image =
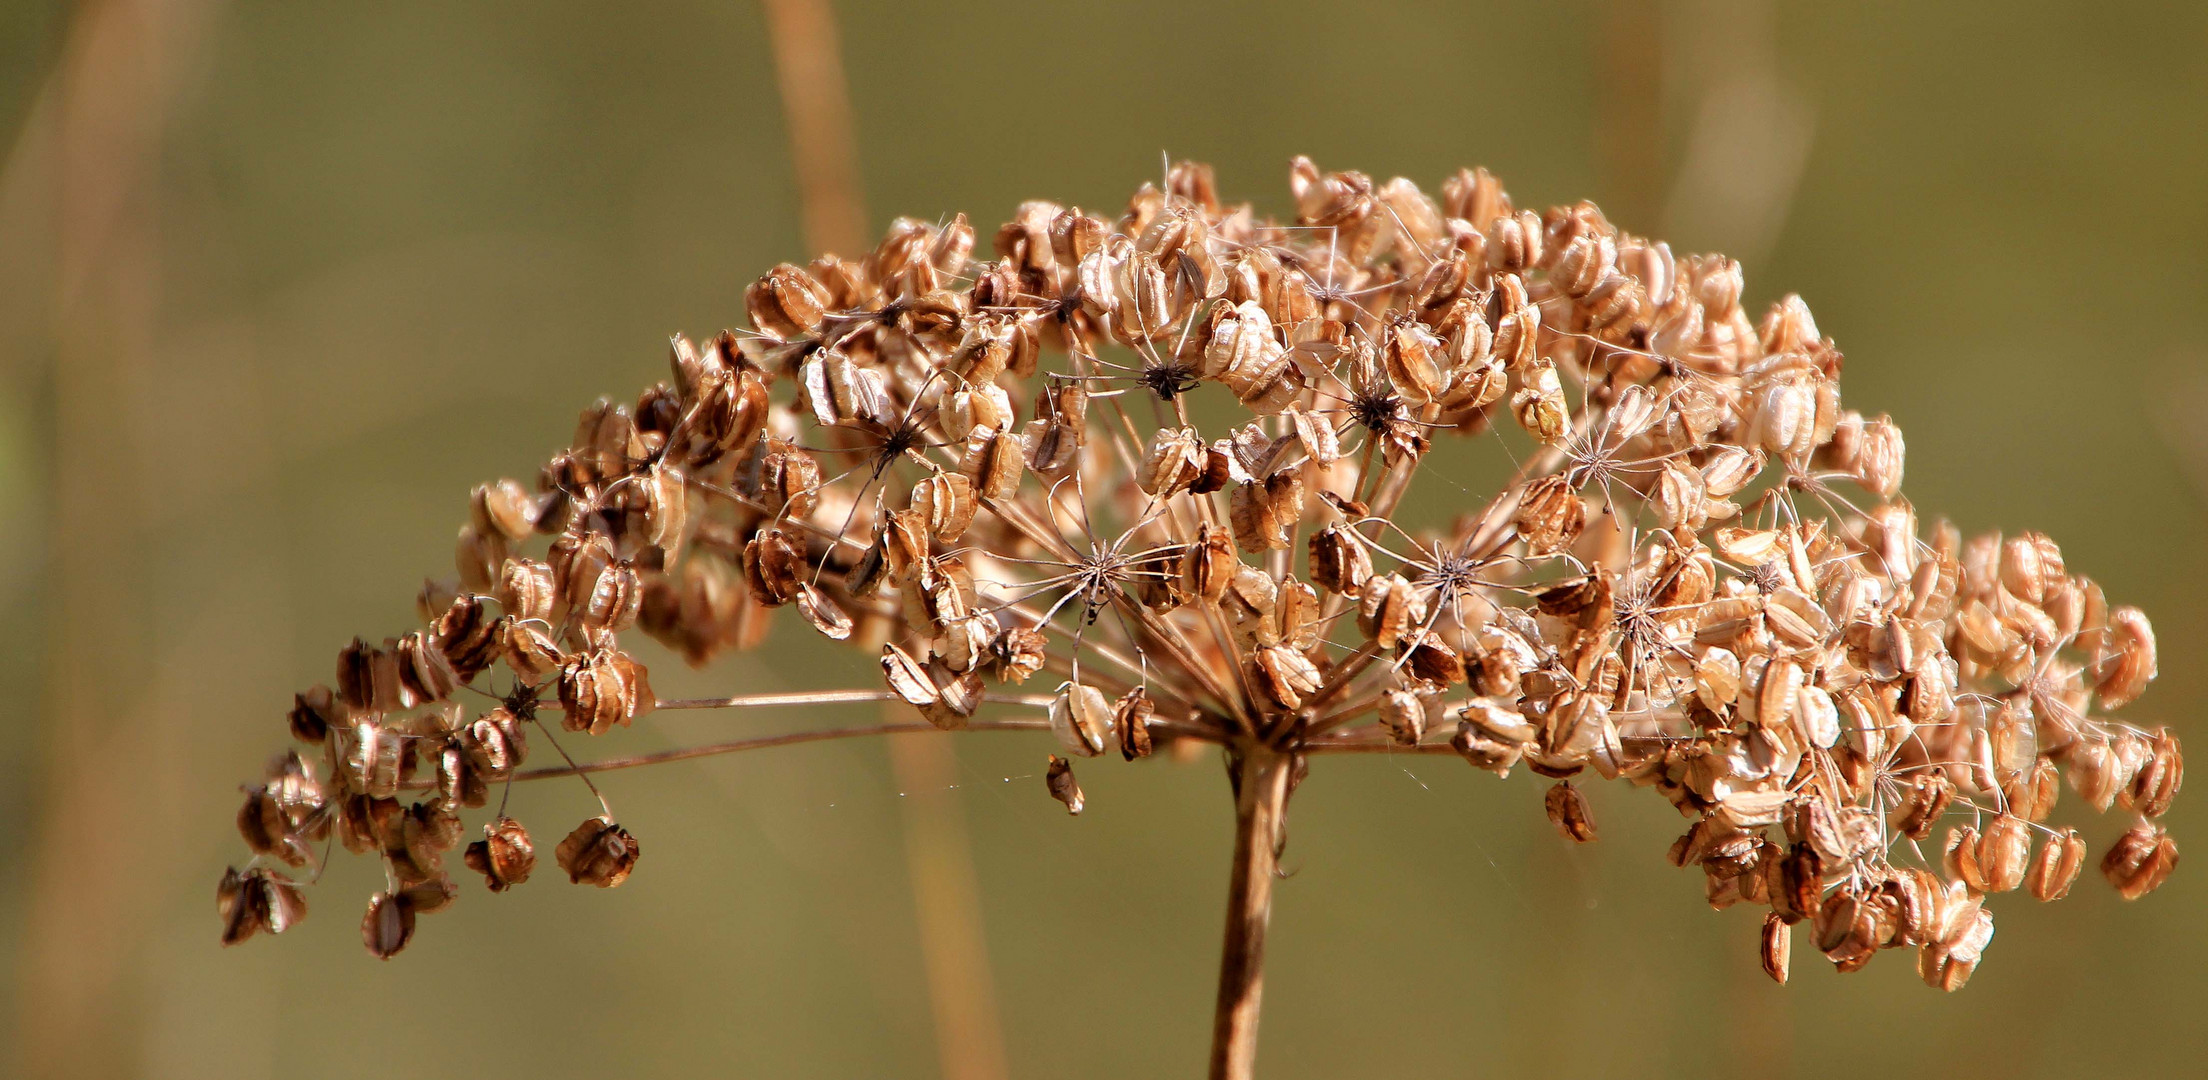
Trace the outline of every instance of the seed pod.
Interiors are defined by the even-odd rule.
[[[1800,665],[1790,660],[1776,660],[1766,666],[1759,688],[1757,702],[1757,723],[1768,729],[1783,728],[1792,723],[1805,676]]]
[[[561,664],[557,690],[559,701],[565,713],[562,726],[566,730],[600,735],[615,725],[627,726],[637,711],[637,703],[612,650],[599,649],[573,655]]]
[[[1314,534],[1308,543],[1309,555],[1309,573],[1313,583],[1331,592],[1350,597],[1358,597],[1374,571],[1370,554],[1345,527],[1334,523]]]
[[[1003,499],[1016,490],[1025,465],[1024,451],[1016,437],[1003,434],[993,427],[978,426],[966,435],[964,451],[960,463],[960,472],[972,482],[977,499]]]
[[[1437,687],[1465,681],[1467,673],[1462,659],[1439,632],[1423,627],[1413,627],[1401,637],[1398,643],[1398,654],[1403,660],[1405,669],[1413,678]]]
[[[1357,625],[1367,639],[1383,650],[1396,648],[1405,633],[1423,617],[1413,586],[1398,573],[1371,579],[1361,594]]]
[[[1052,797],[1063,804],[1070,815],[1079,815],[1086,803],[1069,761],[1052,753],[1049,758],[1046,776],[1046,785]]]
[[[634,837],[610,817],[602,815],[587,820],[570,833],[556,848],[557,863],[569,876],[571,883],[592,885],[602,888],[613,888],[623,883],[632,871],[640,855],[640,846]]]
[[[1339,437],[1333,425],[1321,414],[1291,408],[1282,413],[1289,430],[1312,463],[1322,468],[1330,467],[1341,459]]]
[[[1384,693],[1377,711],[1379,720],[1388,733],[1392,741],[1401,746],[1416,746],[1422,740],[1426,730],[1427,714],[1425,702],[1409,690],[1393,689]]]
[[[959,540],[973,521],[978,508],[972,481],[960,473],[940,473],[919,481],[912,489],[910,507],[920,514],[927,527],[938,541],[948,544]]]
[[[1436,401],[1447,384],[1447,374],[1443,367],[1442,343],[1407,311],[1395,316],[1381,334],[1381,356],[1383,368],[1390,385],[1404,402],[1413,407],[1422,407]]]
[[[1038,394],[1034,420],[1026,427],[1027,466],[1048,481],[1056,482],[1070,475],[1079,462],[1081,448],[1086,445],[1086,420],[1087,392],[1077,384],[1066,383],[1048,387]]]
[[[797,605],[801,614],[809,625],[829,639],[840,641],[848,639],[854,631],[854,622],[826,592],[810,584],[801,584]]]
[[[1597,836],[1588,805],[1582,793],[1568,781],[1560,781],[1549,789],[1545,797],[1545,809],[1550,820],[1565,837],[1579,843],[1593,842]]]
[[[1303,487],[1300,469],[1285,468],[1267,477],[1263,482],[1238,485],[1230,499],[1230,516],[1237,542],[1244,551],[1255,553],[1286,548],[1303,512]]]
[[[1511,404],[1513,414],[1521,426],[1543,444],[1553,444],[1561,441],[1570,430],[1570,419],[1554,364],[1546,358],[1529,366],[1523,377],[1523,388],[1512,397]]]
[[[515,619],[550,621],[554,616],[557,595],[551,568],[545,563],[524,558],[508,558],[502,569],[500,585],[496,596],[505,611]]]
[[[480,532],[473,524],[461,528],[457,536],[455,550],[455,564],[461,586],[471,592],[488,592],[493,586],[496,573],[507,555],[507,542],[495,533]]]
[[[1987,892],[2003,892],[2015,890],[2023,883],[2031,850],[2031,839],[2028,826],[2024,820],[2012,814],[2000,814],[1988,823],[1979,842],[1976,863],[1985,882]]]
[[[1316,692],[1322,684],[1322,677],[1310,660],[1301,653],[1284,645],[1275,644],[1259,647],[1252,659],[1253,681],[1264,698],[1279,708],[1291,711],[1300,707],[1307,696]]]
[[[287,717],[290,729],[295,739],[313,745],[321,745],[332,727],[344,721],[335,697],[327,687],[319,685],[295,696],[294,705]]]
[[[2166,813],[2182,786],[2183,774],[2183,757],[2178,741],[2166,728],[2152,736],[2152,754],[2140,768],[2121,798],[2128,807],[2149,818],[2157,818]]]
[[[1120,746],[1124,759],[1130,761],[1149,756],[1154,748],[1148,725],[1155,713],[1155,706],[1144,687],[1136,686],[1113,704],[1113,728],[1118,733]]]
[[[498,625],[503,629],[503,656],[518,679],[535,684],[559,669],[565,661],[566,654],[546,632],[545,624],[533,622],[517,622],[501,619]]]
[[[2094,658],[2092,673],[2102,709],[2115,710],[2137,698],[2157,673],[2156,642],[2151,626],[2143,612],[2131,607],[2119,607],[2110,612],[2108,619],[2109,640],[2104,652]]]
[[[1543,228],[1539,217],[1529,210],[1510,215],[1499,216],[1486,226],[1486,249],[1490,269],[1516,275],[1541,262]]]
[[[802,269],[784,262],[778,265],[747,288],[745,298],[747,311],[754,326],[763,333],[781,340],[787,340],[811,333],[823,321],[831,298],[826,289]]]
[[[2101,866],[2104,876],[2125,900],[2134,900],[2159,887],[2177,866],[2178,850],[2175,842],[2160,825],[2147,821],[2141,821],[2117,840],[2104,856]]]
[[[526,829],[521,823],[509,817],[502,816],[484,825],[484,839],[472,842],[464,852],[464,861],[469,868],[485,876],[487,887],[493,892],[500,892],[526,881],[534,867],[533,845]]]
[[[1762,968],[1768,976],[1781,985],[1787,984],[1790,970],[1791,946],[1791,930],[1786,921],[1775,913],[1766,914],[1760,937],[1759,952]]]
[[[925,667],[909,653],[894,643],[884,644],[880,661],[889,688],[910,705],[922,708],[936,704],[940,699],[940,694]]]
[[[1585,526],[1585,504],[1562,476],[1552,475],[1536,480],[1526,488],[1519,501],[1516,520],[1520,537],[1525,540],[1529,553],[1536,555],[1549,555],[1569,548],[1578,538]]]
[[[338,695],[350,711],[380,713],[397,709],[399,705],[398,671],[395,658],[385,651],[369,645],[357,636],[339,655],[337,675]]]
[[[428,635],[417,630],[398,640],[394,655],[398,670],[401,706],[412,708],[424,704],[448,699],[458,686],[458,677],[442,651]]]
[[[1165,498],[1189,488],[1202,474],[1205,457],[1205,446],[1195,428],[1159,428],[1136,476],[1137,484],[1145,493],[1158,498]]]
[[[521,720],[502,705],[476,719],[459,733],[459,743],[470,769],[491,780],[504,780],[525,761],[527,753],[526,739]]]
[[[1821,910],[1824,901],[1822,889],[1823,859],[1810,845],[1797,843],[1790,846],[1781,857],[1774,852],[1763,860],[1764,882],[1773,911],[1790,923],[1813,917]]]
[[[461,594],[429,627],[460,682],[470,682],[497,660],[503,649],[503,632],[484,610],[480,598]]]
[[[369,953],[379,959],[388,960],[402,950],[411,939],[415,930],[416,912],[410,898],[406,893],[380,892],[372,896],[362,922],[363,941]]]
[[[1003,682],[1023,683],[1046,664],[1047,637],[1041,632],[1030,628],[1015,627],[1006,629],[992,647],[990,666],[992,676]]]
[[[495,484],[479,485],[471,494],[471,520],[480,534],[496,534],[511,542],[520,542],[533,534],[538,509],[537,502],[518,481],[503,478]]]
[[[304,919],[307,908],[303,893],[290,878],[261,868],[254,868],[242,872],[229,867],[218,886],[218,913],[223,925],[221,940],[224,946],[239,944],[258,932],[281,933]]]
[[[1943,865],[1950,878],[1962,883],[1975,895],[1990,891],[1979,859],[1981,836],[1974,826],[1964,824],[1951,827],[1945,839]]]
[[[1064,747],[1078,756],[1095,757],[1102,753],[1113,737],[1113,710],[1110,702],[1100,690],[1084,684],[1069,682],[1060,688],[1049,709],[1049,716],[1053,732]]]
[[[1199,525],[1197,537],[1183,552],[1180,568],[1181,585],[1190,595],[1211,603],[1219,602],[1233,581],[1236,572],[1242,565],[1234,554],[1232,545],[1225,532],[1207,522]]]
[[[806,563],[803,552],[798,543],[778,529],[763,530],[745,544],[742,559],[744,574],[753,594],[760,602],[772,606],[787,604],[798,596]]]
[[[1918,775],[1910,780],[1892,818],[1895,829],[1913,840],[1921,841],[1929,836],[1935,822],[1946,813],[1954,797],[1953,785],[1944,774],[1936,771]]]
[[[608,563],[598,574],[586,593],[572,598],[576,606],[573,614],[578,624],[586,630],[618,632],[634,625],[640,612],[643,590],[633,567],[625,561]]]
[[[2039,901],[2052,901],[2064,898],[2080,874],[2087,848],[2082,836],[2074,829],[2066,829],[2043,842],[2037,855],[2031,861],[2025,880],[2028,891]]]
[[[1473,766],[1505,775],[1522,757],[1523,741],[1504,741],[1495,737],[1482,726],[1469,720],[1461,720],[1449,744]]]

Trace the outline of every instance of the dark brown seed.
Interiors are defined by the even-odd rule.
[[[1136,686],[1114,703],[1114,724],[1124,759],[1130,761],[1149,756],[1154,746],[1148,725],[1155,713],[1155,706],[1144,687]]]
[[[1052,753],[1046,774],[1046,785],[1051,795],[1066,807],[1070,815],[1079,815],[1085,804],[1083,795],[1073,772],[1070,762]]]

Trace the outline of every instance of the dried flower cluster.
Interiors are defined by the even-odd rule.
[[[2064,776],[2080,802],[2137,816],[2099,864],[2125,898],[2154,889],[2178,860],[2158,820],[2183,779],[2177,739],[2112,719],[2156,674],[2155,638],[2139,610],[2114,607],[2041,534],[1964,538],[1901,499],[1904,439],[1895,424],[1842,407],[1840,353],[1794,296],[1751,318],[1739,264],[1620,232],[1591,204],[1522,211],[1484,170],[1458,173],[1432,198],[1410,182],[1295,161],[1292,224],[1219,202],[1208,167],[1180,164],[1112,219],[1046,202],[1025,203],[979,258],[971,226],[899,220],[872,254],[775,267],[745,294],[752,330],[672,344],[672,376],[628,404],[599,401],[529,488],[510,479],[476,489],[454,581],[424,590],[422,630],[340,653],[335,686],[299,694],[289,722],[300,743],[249,796],[238,823],[256,859],[221,884],[225,942],[286,929],[305,912],[300,889],[279,867],[315,866],[324,838],[381,858],[389,881],[362,923],[368,949],[387,958],[456,893],[445,857],[469,838],[461,816],[517,776],[588,774],[591,764],[522,773],[532,727],[601,736],[658,707],[632,629],[697,663],[760,643],[777,609],[794,606],[810,632],[879,654],[884,688],[821,698],[903,701],[938,728],[968,728],[988,701],[1047,706],[1050,794],[1080,813],[1072,761],[1209,743],[1294,763],[1331,751],[1454,751],[1481,769],[1548,777],[1547,816],[1573,841],[1597,835],[1576,779],[1622,780],[1660,794],[1691,822],[1669,856],[1702,872],[1711,905],[1766,907],[1762,963],[1783,982],[1795,924],[1843,972],[1908,945],[1931,986],[1962,986],[1993,933],[1985,897],[2022,888],[2044,901],[2065,895],[2089,856],[2078,830],[2048,824]],[[1394,523],[1437,437],[1490,437],[1517,472],[1482,505],[1427,492],[1428,533]],[[568,833],[556,857],[570,881],[615,887],[635,868],[640,846],[608,810]],[[497,892],[531,877],[535,846],[503,798],[461,860]],[[465,687],[497,705],[477,714],[454,698]]]

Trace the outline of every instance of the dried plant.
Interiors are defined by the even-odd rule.
[[[2110,719],[2155,676],[2155,641],[2144,614],[2115,607],[2040,534],[1965,539],[1902,500],[1903,434],[1840,405],[1841,354],[1791,295],[1751,322],[1739,265],[1617,231],[1592,204],[1521,211],[1485,171],[1459,172],[1434,200],[1408,181],[1326,172],[1295,161],[1293,225],[1220,204],[1207,166],[1179,164],[1112,220],[1045,202],[1025,203],[978,260],[971,226],[900,220],[865,258],[776,266],[746,292],[752,330],[672,343],[672,376],[628,405],[598,401],[530,488],[510,479],[478,488],[458,542],[458,579],[424,588],[422,630],[340,652],[335,686],[298,694],[289,723],[299,742],[248,795],[238,825],[256,857],[219,889],[225,943],[290,927],[307,907],[287,868],[318,867],[329,840],[381,858],[389,879],[362,921],[367,948],[388,958],[458,893],[445,859],[468,838],[464,809],[500,805],[460,858],[496,892],[532,877],[537,841],[504,811],[509,784],[820,739],[915,731],[1052,731],[1047,792],[1080,814],[1073,761],[1224,748],[1237,825],[1212,1075],[1247,1076],[1254,1056],[1263,944],[1287,806],[1312,757],[1346,752],[1452,753],[1501,776],[1521,766],[1549,781],[1547,816],[1572,841],[1597,835],[1575,777],[1625,781],[1657,792],[1691,822],[1669,859],[1701,870],[1712,907],[1764,907],[1761,963],[1784,982],[1796,923],[1842,972],[1907,946],[1932,987],[1962,987],[1991,939],[1990,893],[2067,894],[2087,855],[2078,831],[2048,824],[2062,777],[2096,811],[2119,804],[2139,819],[2101,858],[2101,871],[2127,899],[2156,888],[2178,861],[2159,819],[2183,779],[2177,739]],[[637,628],[697,665],[758,644],[784,606],[822,637],[880,654],[883,687],[661,701],[624,633]],[[904,701],[920,718],[577,762],[552,730],[599,738],[655,710]],[[1428,533],[1395,524],[1434,438],[1484,436],[1519,464],[1497,493]],[[555,859],[569,881],[612,888],[635,870],[641,845],[605,808],[564,835]],[[563,764],[523,768],[530,740],[552,744]],[[464,708],[463,687],[496,707]]]

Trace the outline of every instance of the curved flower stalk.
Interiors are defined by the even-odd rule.
[[[451,854],[496,892],[533,876],[539,841],[505,810],[509,785],[807,740],[912,731],[1052,731],[1048,791],[1079,814],[1074,762],[1217,744],[1229,762],[1238,828],[1212,1073],[1245,1077],[1253,1059],[1270,889],[1289,799],[1317,756],[1360,751],[1456,753],[1481,770],[1542,776],[1549,818],[1573,841],[1597,836],[1577,783],[1617,780],[1658,793],[1688,821],[1669,858],[1699,871],[1711,906],[1764,908],[1761,963],[1784,982],[1797,935],[1844,972],[1905,946],[1932,987],[1963,986],[1992,936],[1991,895],[2064,896],[2089,856],[2079,832],[2054,817],[2064,777],[2080,803],[2137,818],[2098,862],[2126,898],[2152,890],[2177,864],[2176,846],[2157,823],[2183,780],[2177,739],[2115,719],[2155,675],[2155,640],[2144,614],[2108,603],[2044,535],[1964,537],[1902,499],[1903,434],[1841,404],[1841,354],[1792,295],[1751,318],[1739,265],[1619,231],[1591,204],[1522,211],[1484,170],[1452,176],[1439,194],[1295,161],[1292,223],[1219,202],[1208,167],[1183,163],[1113,217],[1030,201],[978,256],[971,226],[899,220],[871,254],[775,267],[746,291],[750,330],[672,342],[670,377],[629,403],[597,402],[530,487],[508,479],[476,489],[454,579],[424,588],[420,630],[341,651],[334,685],[300,693],[289,718],[296,740],[238,817],[254,860],[222,881],[224,942],[289,928],[307,908],[290,868],[316,867],[329,841],[382,860],[388,879],[362,923],[369,951],[388,958],[458,892]],[[879,685],[813,693],[666,702],[631,647],[648,635],[696,666],[757,644],[785,607],[819,638],[879,654]],[[575,759],[556,737],[595,742],[656,709],[906,702],[913,721],[762,737],[642,756]],[[1492,498],[1438,507],[1415,481],[1436,438],[1487,439],[1518,468]],[[635,870],[642,848],[601,797],[604,812],[563,834],[555,859],[570,881],[612,888]],[[1412,497],[1446,528],[1411,532],[1393,520]],[[553,746],[560,764],[528,766],[531,745]]]

